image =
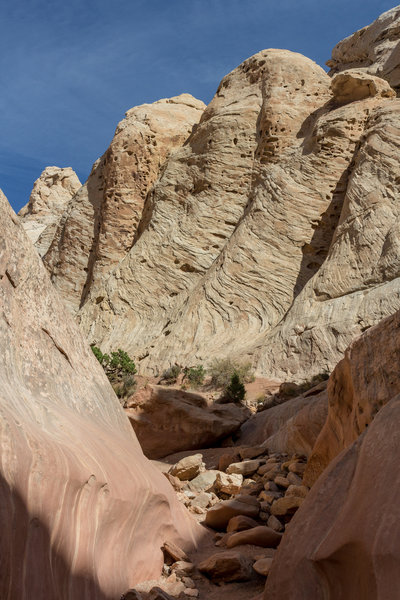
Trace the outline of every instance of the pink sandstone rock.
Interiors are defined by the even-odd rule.
[[[316,483],[293,519],[283,537],[269,574],[264,596],[265,600],[321,600],[328,598],[339,600],[380,600],[396,598],[400,585],[400,572],[398,568],[398,542],[400,535],[400,509],[398,500],[400,492],[400,480],[397,474],[400,457],[399,433],[400,421],[400,398],[398,394],[380,410],[368,429],[347,449],[332,462]]]
[[[18,600],[78,599],[105,600],[118,597],[139,581],[159,577],[163,561],[161,546],[168,540],[188,549],[195,544],[197,531],[188,514],[179,504],[169,483],[144,457],[130,425],[102,370],[50,282],[47,272],[3,194],[0,192],[1,229],[0,234],[0,489],[0,552],[2,564],[0,576],[0,598]]]

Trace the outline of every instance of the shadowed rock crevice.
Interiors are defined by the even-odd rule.
[[[0,520],[2,529],[1,542],[1,560],[2,566],[0,576],[0,597],[4,600],[38,600],[44,598],[51,600],[75,600],[79,598],[87,600],[118,600],[114,595],[106,594],[100,587],[98,582],[91,578],[90,574],[73,569],[70,559],[62,555],[53,542],[48,528],[39,517],[29,512],[23,499],[15,488],[11,488],[0,473]]]

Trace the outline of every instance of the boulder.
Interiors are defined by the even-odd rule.
[[[177,477],[180,481],[186,480],[190,481],[199,475],[199,474],[205,467],[203,460],[202,454],[195,454],[183,458],[169,469],[169,473],[173,476]]]
[[[300,507],[304,500],[304,497],[297,495],[286,495],[281,498],[277,498],[272,504],[270,510],[272,515],[277,516],[281,516],[290,515],[297,511],[298,508]]]
[[[227,436],[237,431],[241,425],[251,413],[247,408],[233,404],[211,404],[206,395],[163,386],[149,385],[144,389],[140,390],[130,402],[135,404],[135,408],[128,408],[126,412],[146,456],[153,459],[161,458],[182,450],[186,450],[211,447]]]
[[[245,477],[249,476],[255,473],[259,468],[262,463],[260,460],[246,460],[244,461],[230,464],[227,468],[226,471],[227,474],[239,474]]]
[[[198,565],[198,569],[208,577],[215,583],[242,581],[247,581],[252,578],[251,565],[251,559],[246,557],[238,551],[225,551],[211,556]]]
[[[242,515],[237,516],[233,517],[229,520],[227,527],[227,532],[236,532],[245,530],[249,529],[253,527],[257,527],[258,525],[257,521],[249,517]]]
[[[216,470],[207,470],[198,474],[195,478],[190,481],[189,486],[189,490],[196,492],[205,492],[209,491],[214,488],[217,478],[220,472]]]
[[[225,529],[232,517],[242,515],[253,518],[258,516],[260,504],[258,500],[249,495],[244,496],[240,495],[233,499],[222,502],[215,505],[207,511],[205,522],[205,524],[215,529]]]
[[[239,493],[243,483],[243,475],[239,473],[235,473],[229,474],[221,472],[217,472],[214,486],[216,491],[225,493],[230,495],[234,495]]]
[[[264,576],[267,577],[270,571],[272,565],[273,559],[274,558],[268,558],[268,557],[256,561],[253,565],[253,569],[259,574]]]
[[[280,543],[282,535],[269,527],[263,526],[257,526],[233,534],[227,541],[227,547],[232,548],[239,545],[250,544],[270,548],[276,548]]]
[[[340,105],[364,99],[369,97],[380,96],[386,98],[396,98],[396,93],[385,80],[368,74],[362,71],[353,70],[344,71],[338,74],[333,77],[331,87],[334,97],[334,101]]]

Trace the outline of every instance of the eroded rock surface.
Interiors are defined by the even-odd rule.
[[[113,139],[107,151],[94,165],[89,179],[66,209],[44,260],[53,282],[64,298],[72,312],[76,312],[84,302],[89,291],[98,279],[102,279],[127,253],[145,228],[151,212],[151,199],[149,199],[147,213],[142,214],[148,192],[159,175],[169,153],[183,144],[200,118],[205,107],[203,103],[186,93],[176,97],[138,106],[128,111],[125,118],[118,125]],[[96,302],[101,303],[100,293],[95,292]]]
[[[380,66],[386,51],[396,54],[398,9],[391,10],[370,27],[339,44],[343,57],[358,49],[369,65],[343,58],[331,79],[321,68],[303,56],[283,50],[265,50],[246,60],[223,79],[208,108],[188,95],[132,109],[119,126],[109,150],[95,165],[91,176],[64,213],[45,262],[55,282],[88,338],[106,351],[122,347],[134,356],[142,373],[158,375],[173,364],[187,365],[206,364],[220,357],[250,358],[259,375],[299,381],[333,368],[350,342],[366,329],[400,308],[399,261],[398,157],[400,122],[400,100],[395,100],[395,83]],[[371,57],[362,47],[365,39],[371,47]]]
[[[397,395],[381,409],[368,429],[342,454],[336,458],[316,483],[293,519],[289,529],[284,535],[268,577],[264,596],[265,600],[321,600],[329,597],[337,599],[371,600],[391,598],[400,585],[397,563],[398,555],[396,541],[400,534],[398,525],[400,521],[398,497],[400,490],[399,478],[395,476],[399,454],[398,434],[400,419],[400,401]]]
[[[214,404],[208,400],[206,396],[200,393],[181,390],[162,386],[149,385],[133,396],[126,411],[146,456],[153,459],[161,458],[181,450],[185,450],[210,447],[219,441],[237,431],[242,423],[250,416],[249,410],[242,406],[233,404]]]
[[[0,193],[1,230],[0,235],[0,431],[1,442],[0,457],[1,553],[0,597],[18,600],[58,598],[64,600],[83,598],[102,600],[116,598],[139,581],[159,576],[163,562],[161,547],[166,540],[187,547],[193,544],[197,535],[192,521],[179,504],[169,483],[144,457],[130,425],[106,377],[51,284],[47,272],[3,194]]]
[[[396,201],[399,104],[385,80],[361,73],[341,74],[332,82],[320,68],[302,56],[284,51],[266,50],[247,60],[222,81],[219,89],[187,144],[169,158],[151,196],[148,226],[115,271],[95,289],[80,313],[80,322],[91,340],[110,349],[122,344],[138,357],[141,371],[160,372],[177,361],[181,364],[209,363],[214,357],[250,356],[259,374],[300,380],[333,367],[348,344],[364,330],[400,307],[397,259],[399,209]]]
[[[47,167],[36,181],[33,188],[28,204],[19,211],[18,215],[21,219],[22,224],[29,238],[35,245],[40,255],[43,256],[47,251],[54,236],[58,222],[67,207],[68,203],[81,186],[81,184],[75,172],[70,168]]]
[[[395,7],[384,13],[370,25],[361,29],[338,43],[332,51],[332,58],[326,63],[331,69],[331,74],[350,69],[362,70],[366,73],[378,76],[387,80],[393,88],[400,89],[400,51],[399,47],[400,35],[400,6]]]
[[[400,393],[400,379],[396,365],[400,359],[400,311],[363,334],[360,338],[354,341],[346,351],[344,359],[340,362],[332,374],[328,384],[329,406],[327,419],[313,449],[306,472],[305,479],[308,485],[312,484],[334,458],[344,449],[353,443],[371,423],[378,411],[392,398]]]

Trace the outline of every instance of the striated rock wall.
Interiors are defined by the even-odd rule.
[[[43,256],[47,251],[54,236],[58,223],[70,200],[79,189],[81,184],[75,172],[70,168],[47,167],[35,182],[28,204],[19,211],[18,215],[25,230],[32,243],[34,243],[40,255]]]
[[[265,600],[297,600],[334,598],[340,600],[381,600],[394,597],[399,586],[398,555],[396,542],[400,534],[398,498],[400,482],[396,475],[399,456],[400,392],[398,369],[400,312],[396,314],[367,332],[351,345],[332,375],[329,384],[329,411],[327,420],[315,446],[304,477],[306,485],[312,483],[327,465],[286,531],[274,560],[265,589]]]
[[[1,228],[0,233],[0,504],[2,569],[0,575],[0,598],[16,600],[74,599],[113,600],[139,581],[158,577],[164,561],[160,548],[166,539],[188,548],[194,544],[198,533],[189,517],[178,504],[173,490],[164,477],[145,459],[131,427],[107,379],[51,283],[44,267],[3,194],[0,194]]]
[[[181,362],[189,363],[228,353],[242,352],[245,344],[254,341],[254,335],[278,322],[290,305],[303,257],[302,246],[311,241],[314,233],[311,221],[318,220],[329,204],[326,195],[338,178],[335,166],[331,185],[325,177],[326,194],[315,190],[305,172],[300,173],[295,161],[302,155],[305,139],[312,131],[313,114],[330,100],[329,78],[314,62],[288,51],[266,50],[247,60],[224,79],[196,130],[184,148],[171,157],[152,194],[153,213],[148,228],[127,256],[104,284],[99,295],[104,301],[96,307],[93,296],[81,312],[81,323],[92,338],[111,348],[118,339],[144,357],[141,368],[162,367],[177,356]],[[298,189],[303,189],[308,202],[298,202]],[[288,237],[292,222],[296,222],[295,231]],[[341,163],[339,169],[341,174],[346,165]],[[284,193],[286,202],[280,200]]]
[[[184,364],[205,363],[218,356],[250,356],[260,374],[301,380],[325,370],[331,370],[348,344],[364,330],[400,307],[396,251],[398,243],[397,164],[399,105],[386,81],[356,71],[339,75],[332,81],[316,65],[304,57],[285,51],[267,50],[247,60],[223,80],[216,95],[185,148],[171,156],[151,195],[151,216],[146,231],[114,271],[92,291],[78,318],[90,339],[109,349],[121,343],[137,356],[142,370],[161,370],[177,361]],[[187,184],[197,178],[197,193]],[[222,197],[225,217],[219,213]],[[217,235],[225,239],[213,245]]]
[[[128,111],[124,120],[120,122],[108,150],[94,165],[89,179],[66,209],[60,222],[44,261],[54,283],[65,299],[73,314],[84,303],[90,288],[119,262],[131,248],[140,233],[142,218],[146,221],[147,217],[142,214],[146,196],[158,176],[169,153],[183,144],[200,118],[205,107],[203,103],[187,94],[136,107]]]
[[[400,101],[395,98],[396,83],[380,66],[386,50],[395,62],[398,9],[391,10],[369,27],[340,43],[343,60],[332,69],[333,79],[308,58],[283,50],[265,50],[246,60],[223,79],[208,108],[187,94],[130,110],[119,127],[108,151],[95,165],[89,180],[68,205],[44,260],[54,282],[89,339],[106,350],[122,347],[135,357],[142,373],[158,374],[173,364],[192,365],[223,357],[251,359],[258,375],[300,381],[324,371],[331,371],[353,338],[400,308],[399,249],[399,189]],[[371,49],[365,64],[353,57],[365,55],[364,43]]]
[[[400,312],[397,312],[366,332],[352,343],[346,351],[344,359],[337,365],[330,378],[328,385],[329,407],[327,419],[313,449],[308,465],[305,477],[306,484],[311,485],[334,458],[344,449],[351,445],[369,426],[380,409],[395,396],[400,393],[400,378],[398,374],[397,364],[400,359]]]

